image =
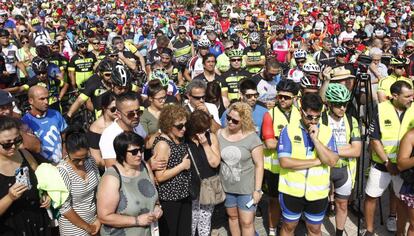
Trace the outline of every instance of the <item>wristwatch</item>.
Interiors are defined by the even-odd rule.
[[[262,195],[263,195],[263,191],[260,189],[256,190],[255,191],[261,194]]]

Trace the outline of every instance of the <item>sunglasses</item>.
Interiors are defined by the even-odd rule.
[[[243,60],[241,59],[232,59],[229,61],[234,62],[241,62]]]
[[[68,153],[67,156],[72,163],[76,165],[85,160],[87,158],[75,158],[77,159],[72,158]]]
[[[307,61],[305,60],[301,60],[296,62],[298,63],[296,64],[303,64]]]
[[[202,100],[200,99],[205,100],[205,95],[203,96],[196,96],[192,95],[190,96],[197,100]]]
[[[139,116],[141,115],[141,111],[138,109],[139,110],[130,111],[125,114],[124,114],[128,119],[132,119],[136,116],[140,117]]]
[[[16,138],[11,142],[5,143],[0,143],[0,144],[4,150],[6,150],[11,149],[14,145],[16,148],[19,147],[23,142],[23,140],[21,136],[19,136]]]
[[[94,45],[99,45],[101,43],[99,42],[93,42]]]
[[[186,126],[186,123],[180,123],[182,124],[174,125],[173,125],[176,129],[181,130]]]
[[[285,100],[289,100],[293,99],[293,96],[283,95],[279,94],[281,95],[277,95],[277,99],[282,100],[282,99]]]
[[[227,117],[226,118],[229,123],[230,121],[235,125],[239,124],[240,121],[233,118],[227,114]]]
[[[396,69],[405,69],[405,67],[401,65],[397,66],[396,65]]]
[[[310,121],[315,120],[315,121],[319,120],[321,116],[319,115],[320,116],[316,116],[308,115],[303,109],[302,112],[305,116],[305,119]]]
[[[185,32],[179,32],[180,35],[185,35],[187,33]]]
[[[107,108],[111,113],[115,113],[117,109],[116,107],[110,107],[112,108]]]
[[[334,102],[330,104],[333,104],[331,105],[337,108],[342,108],[342,107],[346,108],[348,103],[346,102]]]
[[[20,43],[24,44],[28,44],[30,42],[28,41],[23,41]]]
[[[28,32],[28,30],[20,30],[20,33],[24,33]]]
[[[78,46],[80,47],[78,48],[86,48],[88,46],[83,44]]]
[[[226,50],[230,50],[234,48],[232,45],[231,47],[228,47],[224,49]]]
[[[103,76],[108,77],[112,76],[111,75],[111,73],[109,72],[107,73],[103,73]]]
[[[414,46],[406,46],[405,49],[414,49]]]
[[[134,148],[136,149],[128,150],[126,151],[132,154],[131,155],[135,156],[139,153],[142,154],[143,153],[142,148]]]
[[[254,97],[254,98],[258,98],[259,97],[259,93],[256,93],[252,94],[245,94],[244,96],[248,99],[250,99]]]
[[[113,58],[118,57],[118,54],[110,54],[109,57]]]

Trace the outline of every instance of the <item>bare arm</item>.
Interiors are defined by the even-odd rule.
[[[380,140],[375,139],[371,139],[370,144],[372,149],[380,158],[384,162],[388,160],[388,155],[385,153],[383,145]]]
[[[183,162],[170,169],[164,168],[165,169],[155,171],[155,176],[157,180],[158,184],[166,181],[176,176],[183,171],[187,169],[184,168]],[[158,159],[166,161],[168,164],[168,160],[170,155],[170,148],[168,144],[164,141],[159,141],[154,148],[154,155],[156,155]]]
[[[345,145],[347,146],[338,147],[338,153],[341,158],[356,158],[360,157],[362,146],[362,141],[352,141],[351,144]]]
[[[117,163],[116,158],[107,158],[109,159],[104,159],[105,167],[108,168],[116,164]]]
[[[410,157],[413,149],[414,141],[414,132],[411,130],[404,136],[400,143],[399,152],[397,158],[397,166],[400,171],[403,171],[411,168],[414,167],[414,158]]]
[[[76,89],[77,87],[76,82],[75,71],[69,71],[68,75],[69,75],[70,82],[73,88]]]
[[[80,96],[79,96],[71,106],[68,111],[67,114],[70,117],[72,117],[75,112],[87,101],[85,100]]]
[[[99,149],[89,148],[91,155],[94,159],[98,166],[99,167],[105,167],[105,162],[102,158],[101,153]]]
[[[220,153],[219,148],[219,144],[216,136],[214,133],[210,133],[211,145],[208,144],[207,139],[206,138],[205,142],[201,143],[206,154],[209,165],[213,168],[214,168],[218,167],[221,161]]]
[[[140,52],[138,50],[134,55],[138,57],[139,59],[142,70],[145,72],[144,68],[146,68],[146,66],[144,58]]]
[[[186,68],[184,71],[183,77],[184,75],[185,80],[190,81],[191,81],[191,76],[190,71]]]
[[[379,103],[389,100],[388,99],[386,95],[383,91],[377,91],[377,94]]]
[[[263,146],[261,145],[259,146],[258,146],[252,150],[252,156],[255,167],[255,190],[258,190],[262,188],[263,177],[264,173],[264,163]]]
[[[321,161],[318,159],[309,159],[303,160],[305,159],[299,159],[292,157],[281,157],[283,158],[279,158],[280,164],[281,167],[285,169],[300,170],[306,169],[317,166],[321,165]]]

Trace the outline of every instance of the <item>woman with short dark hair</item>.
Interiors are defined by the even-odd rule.
[[[116,137],[113,143],[116,154],[116,164],[108,168],[103,176],[99,187],[97,196],[98,216],[103,225],[100,232],[101,236],[110,235],[118,235],[133,236],[137,235],[144,236],[151,236],[151,224],[155,223],[162,215],[162,211],[158,201],[158,196],[154,182],[152,173],[143,159],[144,140],[140,136],[133,132],[123,132]]]

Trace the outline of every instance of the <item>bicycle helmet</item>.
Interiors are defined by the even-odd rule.
[[[158,69],[160,70],[155,70],[151,73],[150,80],[152,80],[156,79],[160,80],[161,84],[165,87],[169,85],[169,77],[166,73],[165,71]]]
[[[271,15],[269,18],[270,23],[271,22],[275,22],[277,19],[275,15]]]
[[[122,65],[118,64],[113,68],[112,72],[111,79],[114,85],[122,87],[124,87],[128,86],[131,82],[131,76],[129,70]]]
[[[294,51],[293,55],[294,59],[305,59],[307,56],[307,52],[305,50],[299,49],[295,51]]]
[[[328,102],[335,103],[344,103],[349,101],[351,96],[351,94],[347,88],[343,85],[338,83],[330,83],[328,86],[326,93],[326,98]]]
[[[231,59],[237,57],[242,57],[243,55],[243,51],[239,49],[233,49],[229,51],[227,56]]]
[[[335,55],[336,56],[340,56],[340,55],[344,56],[348,54],[348,52],[346,48],[342,47],[336,47],[338,48],[334,48],[333,51]]]
[[[6,29],[0,29],[0,37],[9,37],[10,36],[10,32]]]
[[[48,63],[47,60],[44,59],[39,57],[35,57],[32,61],[32,68],[35,73],[38,74],[42,73],[47,72]]]
[[[320,69],[319,65],[318,65],[314,63],[305,63],[303,66],[303,71],[307,73],[320,73]]]
[[[114,66],[114,62],[111,61],[107,59],[105,59],[101,61],[98,66],[97,70],[100,72],[109,72],[107,71],[111,72],[113,70]]]
[[[204,28],[204,30],[210,32],[210,31],[214,31],[214,26],[210,25],[206,25]]]
[[[76,40],[76,46],[88,44],[88,43],[87,39],[81,38],[80,38]]]
[[[257,32],[254,32],[250,33],[249,37],[249,41],[252,42],[260,42],[260,36]]]
[[[206,37],[202,37],[198,42],[198,47],[200,47],[207,48],[211,46],[210,40],[207,38]]]
[[[276,89],[278,92],[282,91],[286,92],[290,92],[295,95],[297,95],[299,90],[298,85],[292,80],[286,79],[282,79],[277,85]]]
[[[392,57],[390,61],[390,65],[405,65],[410,63],[409,59],[400,57]]]
[[[238,32],[243,31],[243,27],[240,25],[236,25],[234,28],[235,31]]]
[[[301,87],[304,88],[315,89],[319,89],[322,85],[322,83],[317,76],[304,76],[301,81]]]

